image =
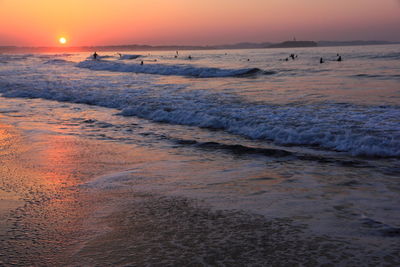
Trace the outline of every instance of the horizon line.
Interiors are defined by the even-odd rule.
[[[13,45],[0,45],[1,48],[55,48],[90,48],[97,47],[101,48],[110,47],[128,47],[132,46],[147,47],[157,48],[168,47],[188,47],[211,48],[227,46],[244,45],[246,44],[251,45],[278,44],[286,42],[297,42],[312,41],[310,40],[285,40],[287,41],[275,42],[267,41],[257,42],[245,41],[232,43],[218,44],[211,45],[211,44],[204,45],[196,44],[182,44],[178,45],[170,44],[113,44],[105,45],[107,44],[93,45],[74,45],[76,46],[60,45],[46,46],[42,45],[38,46],[20,45],[13,44]],[[317,41],[312,42],[321,43],[325,42],[334,43],[353,43],[357,42],[372,43],[379,43],[396,44],[400,43],[400,41],[376,40],[321,40]]]

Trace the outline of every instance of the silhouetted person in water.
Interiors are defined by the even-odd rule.
[[[140,65],[143,65],[144,63],[145,62],[141,61]]]
[[[320,59],[320,64],[324,63],[324,61],[322,57]]]
[[[98,56],[97,52],[96,51],[93,55],[93,58],[96,60]]]
[[[343,61],[342,60],[342,57],[340,55],[337,60],[339,62]]]
[[[295,60],[295,56],[296,55],[292,54],[289,56],[293,59],[291,60]]]
[[[192,58],[191,54],[190,56],[189,54],[188,59],[191,60]]]
[[[122,54],[121,53],[117,53],[120,57],[121,60],[122,58]]]

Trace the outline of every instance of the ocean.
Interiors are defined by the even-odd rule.
[[[39,54],[0,54],[0,123],[2,127],[0,160],[3,164],[0,191],[16,194],[26,207],[7,215],[15,232],[0,232],[7,253],[0,255],[0,261],[49,265],[59,262],[89,266],[109,265],[118,266],[155,265],[238,265],[291,266],[295,264],[315,266],[326,264],[338,266],[397,266],[400,261],[400,45],[325,47],[314,48],[187,51],[99,52],[99,60],[93,60],[91,53]],[[80,218],[75,226],[84,234],[67,242],[58,235],[57,251],[43,248],[34,232],[52,228],[40,214],[47,207],[65,211],[58,217],[71,217],[71,192],[76,195],[72,205],[91,202],[95,208],[73,215]],[[28,242],[41,253],[23,256],[18,253]],[[19,241],[11,237],[23,228],[27,235]],[[66,260],[59,256],[68,243],[70,258]],[[53,239],[48,236],[43,242],[54,245]],[[33,204],[38,211],[27,212]],[[68,227],[61,227],[61,231],[73,231]],[[40,170],[40,174],[32,174],[32,170]],[[40,186],[34,183],[40,177]]]

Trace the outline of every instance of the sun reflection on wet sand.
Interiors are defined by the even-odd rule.
[[[34,265],[51,266],[56,266],[63,263],[66,258],[65,254],[73,243],[89,233],[83,231],[82,223],[90,212],[93,198],[89,200],[79,185],[95,176],[114,169],[121,170],[124,163],[123,157],[127,157],[128,151],[121,149],[118,145],[112,144],[100,146],[97,141],[83,140],[72,136],[51,134],[38,131],[28,136],[24,136],[13,127],[8,125],[2,125],[0,133],[0,144],[1,148],[0,163],[0,213],[2,220],[0,224],[0,246],[2,250],[0,260],[22,266]]]

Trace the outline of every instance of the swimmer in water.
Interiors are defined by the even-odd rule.
[[[320,59],[320,64],[324,63],[324,61],[322,57]]]
[[[94,60],[96,60],[98,56],[97,52],[94,52],[93,57]]]

